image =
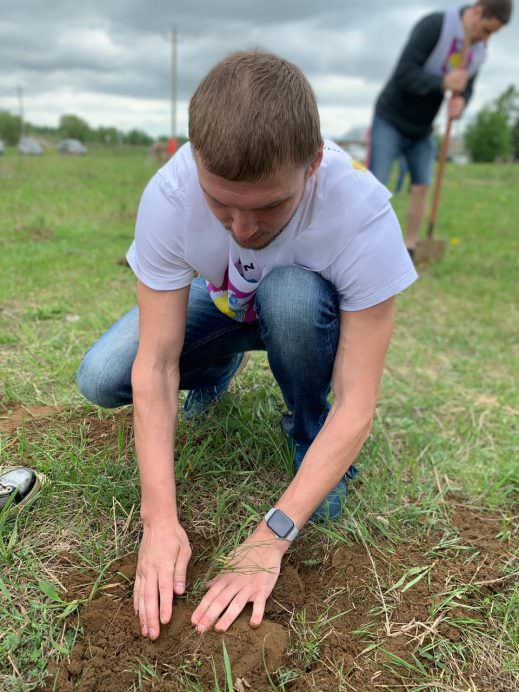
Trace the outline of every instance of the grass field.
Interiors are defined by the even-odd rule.
[[[307,528],[286,557],[286,566],[267,613],[267,625],[279,639],[278,651],[267,650],[264,637],[243,631],[207,635],[202,643],[173,627],[156,645],[140,642],[119,619],[128,610],[133,554],[139,541],[138,484],[129,411],[109,412],[86,405],[75,388],[75,373],[83,351],[134,302],[134,278],[119,262],[132,239],[134,218],[141,191],[157,166],[141,151],[100,151],[81,159],[48,154],[40,158],[22,158],[11,152],[0,159],[0,465],[27,464],[46,474],[49,480],[38,502],[14,521],[0,515],[0,690],[57,689],[107,690],[130,689],[243,690],[247,689],[328,690],[519,690],[519,588],[518,584],[519,454],[519,166],[452,166],[447,170],[437,227],[449,244],[445,260],[423,270],[420,281],[399,298],[399,315],[373,430],[358,461],[362,473],[352,486],[344,516],[334,525]],[[278,425],[283,403],[262,354],[257,352],[224,401],[199,425],[179,423],[177,478],[184,525],[195,547],[188,597],[178,610],[187,619],[205,576],[253,525],[290,480],[290,457]],[[404,214],[407,199],[403,192],[393,200],[398,213]],[[257,660],[249,660],[247,647],[259,651]],[[111,650],[111,631],[121,646]]]

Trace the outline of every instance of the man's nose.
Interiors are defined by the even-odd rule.
[[[239,210],[233,210],[232,215],[232,222],[231,227],[234,234],[238,239],[245,240],[249,238],[255,234],[257,230],[257,222],[252,213]]]

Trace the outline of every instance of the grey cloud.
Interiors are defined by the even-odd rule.
[[[179,32],[179,99],[187,101],[199,80],[216,61],[233,50],[258,46],[278,53],[299,65],[310,79],[323,106],[370,106],[393,66],[415,19],[429,11],[449,6],[452,0],[442,0],[433,4],[410,0],[389,3],[385,0],[366,0],[361,3],[333,0],[322,3],[306,0],[265,0],[261,2],[194,0],[85,0],[81,3],[59,0],[46,3],[39,0],[3,0],[0,30],[0,89],[2,94],[12,93],[17,81],[26,84],[28,94],[50,94],[60,88],[103,95],[108,94],[144,100],[169,100],[170,66],[169,30],[175,24]],[[489,63],[479,80],[478,89],[495,97],[497,85],[514,81],[512,58],[519,35],[514,24],[492,40]],[[365,86],[361,89],[320,90],[320,85],[330,78],[359,77]],[[96,31],[109,37],[109,43],[73,40],[79,32]]]

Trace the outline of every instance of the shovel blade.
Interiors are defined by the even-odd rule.
[[[417,245],[415,249],[414,258],[414,262],[427,262],[441,259],[445,253],[446,247],[446,241],[440,239],[430,238],[426,238],[417,242]]]

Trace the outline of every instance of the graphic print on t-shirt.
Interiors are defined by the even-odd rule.
[[[218,309],[231,318],[241,322],[248,322],[255,321],[257,317],[254,307],[255,296],[258,285],[258,280],[255,276],[255,262],[248,262],[242,266],[241,260],[234,258],[231,250],[229,266],[225,273],[221,286],[215,286],[207,280],[206,284],[211,298]],[[244,274],[251,275],[250,278],[245,278]]]
[[[455,69],[469,69],[472,61],[472,52],[470,49],[466,57],[466,61],[464,65],[461,64],[462,55],[464,46],[464,40],[455,36],[452,40],[447,57],[442,67],[443,74],[446,74]]]

